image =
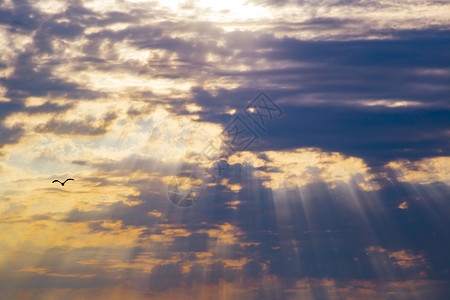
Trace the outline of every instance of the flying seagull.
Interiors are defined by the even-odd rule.
[[[53,180],[52,183],[59,182],[63,187],[65,183],[70,180],[75,181],[73,180],[75,179],[69,178],[67,179],[63,182],[62,182],[58,180]]]

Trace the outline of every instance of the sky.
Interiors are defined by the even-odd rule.
[[[450,299],[450,2],[439,0],[374,1],[370,0],[235,0],[219,1],[73,0],[0,0],[0,299],[101,299],[191,299],[200,300],[331,299]],[[75,179],[62,185],[52,180]]]

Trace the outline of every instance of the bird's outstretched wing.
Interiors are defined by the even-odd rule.
[[[53,180],[52,183],[59,182],[61,185],[62,183],[58,180]]]
[[[70,180],[74,181],[74,179],[70,178],[67,179],[63,182],[65,183]]]

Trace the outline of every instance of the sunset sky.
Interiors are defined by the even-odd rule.
[[[0,299],[82,300],[165,299],[212,300],[450,299],[450,2],[441,0],[232,0],[218,1],[74,0],[0,0]],[[169,195],[178,174],[193,174],[201,191],[194,206],[175,206]],[[234,126],[248,129],[248,139],[241,139],[241,149],[232,148]],[[74,178],[63,186],[52,180]],[[213,144],[213,156],[204,153]],[[217,163],[226,163],[218,175]]]

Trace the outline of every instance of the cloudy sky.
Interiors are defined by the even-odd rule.
[[[0,0],[0,299],[14,299],[193,299],[197,300],[300,299],[450,299],[450,2],[441,0],[322,0],[235,0],[219,1],[73,0]],[[189,195],[196,205],[175,205],[170,196],[178,176],[190,176],[198,190]],[[52,180],[74,178],[63,186]]]

